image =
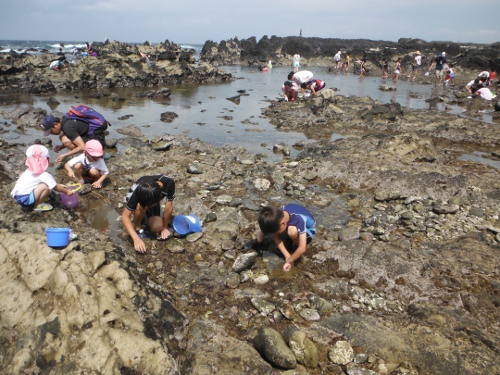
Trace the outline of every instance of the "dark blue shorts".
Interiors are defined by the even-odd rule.
[[[35,198],[35,197],[33,190],[30,194],[22,195],[15,195],[14,198],[18,204],[22,206],[22,207],[29,208],[34,207],[36,199]]]

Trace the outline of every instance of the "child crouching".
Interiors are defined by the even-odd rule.
[[[265,234],[273,234],[276,245],[286,260],[283,266],[284,272],[288,272],[294,264],[294,262],[303,255],[316,232],[314,216],[303,206],[296,204],[289,204],[280,208],[269,206],[262,207],[259,213],[258,223],[261,231],[257,239],[258,244],[262,242]]]
[[[46,171],[49,164],[49,152],[47,148],[41,145],[36,144],[29,147],[26,152],[27,158],[25,164],[29,168],[22,173],[11,192],[11,195],[21,207],[25,211],[41,209],[42,203],[52,189],[72,196],[73,192],[65,186],[57,183],[52,175]],[[51,210],[52,206],[45,204],[44,210]]]
[[[103,181],[108,177],[109,172],[105,162],[102,157],[103,155],[103,148],[101,144],[98,140],[89,140],[85,145],[84,152],[81,154],[69,160],[65,165],[65,169],[69,177],[75,179],[81,184],[85,183],[85,179],[93,181],[92,186],[94,188],[101,188]]]

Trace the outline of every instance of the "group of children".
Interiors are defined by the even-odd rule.
[[[21,207],[25,211],[47,211],[52,209],[51,205],[45,202],[48,197],[49,191],[54,190],[69,195],[73,195],[74,191],[65,185],[56,182],[54,178],[47,170],[50,159],[49,150],[44,146],[40,144],[36,144],[29,147],[26,152],[26,160],[25,165],[28,167],[18,179],[11,193],[11,195]],[[90,140],[85,143],[85,148],[82,154],[74,157],[65,164],[65,168],[67,175],[78,183],[83,184],[87,181],[91,182],[93,188],[101,188],[103,181],[108,177],[109,172],[103,158],[103,148],[100,142],[96,140]]]
[[[480,72],[476,78],[472,80],[465,86],[468,91],[470,95],[469,98],[480,97],[486,100],[492,100],[497,96],[489,88],[493,83],[496,76],[496,71],[492,70]]]
[[[170,226],[170,221],[173,211],[173,201],[175,197],[175,182],[172,178],[163,175],[144,176],[138,179],[129,190],[125,199],[126,203],[121,217],[124,226],[133,242],[135,250],[140,253],[146,252],[144,227],[151,233],[155,233],[158,240],[166,240],[174,234]],[[256,248],[261,247],[265,235],[273,235],[275,244],[285,259],[283,270],[288,271],[306,250],[307,246],[313,238],[316,232],[314,217],[307,209],[297,204],[290,204],[279,208],[265,205],[260,211],[258,220],[260,231],[254,243]],[[35,144],[27,147],[25,164],[28,168],[20,176],[11,192],[11,196],[20,206],[24,212],[52,210],[52,206],[45,202],[52,190],[71,196],[76,193],[70,187],[56,182],[55,178],[47,171],[50,161],[49,149],[40,144]],[[64,166],[67,176],[78,183],[82,184],[90,182],[93,188],[99,189],[110,173],[103,158],[103,146],[98,139],[87,139],[82,153],[71,158]],[[165,199],[163,210],[159,203]],[[41,127],[46,131],[46,127],[42,122]]]

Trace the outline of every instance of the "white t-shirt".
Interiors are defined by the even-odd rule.
[[[477,91],[477,92],[481,97],[487,100],[492,100],[494,97],[490,89],[486,88],[482,88]]]
[[[303,71],[296,72],[293,76],[293,81],[299,85],[300,85],[303,83],[311,81],[313,78],[313,73],[309,71],[305,70],[301,70]]]
[[[88,167],[97,169],[100,173],[101,175],[105,175],[109,174],[109,171],[102,157],[97,160],[92,162],[88,160],[87,156],[83,153],[79,155],[75,157],[74,157],[68,161],[69,166],[72,168],[78,163],[80,163],[84,165],[84,167]]]
[[[58,184],[55,180],[52,175],[47,172],[42,173],[37,175],[32,174],[28,168],[19,178],[11,192],[11,196],[13,197],[17,195],[26,195],[31,193],[40,183],[45,183],[51,190]]]
[[[338,53],[334,56],[334,60],[337,62],[340,61],[341,57],[342,56]]]
[[[417,66],[420,66],[421,64],[422,56],[420,55],[416,55],[414,59],[415,62]]]

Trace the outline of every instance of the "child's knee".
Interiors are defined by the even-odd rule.
[[[101,177],[101,175],[98,169],[94,168],[91,168],[88,173],[91,177],[97,178]]]

